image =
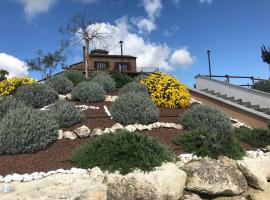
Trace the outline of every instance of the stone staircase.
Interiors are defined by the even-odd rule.
[[[201,91],[207,93],[211,95],[216,96],[221,98],[238,104],[251,109],[255,110],[259,112],[261,112],[265,114],[270,115],[270,108],[262,108],[258,105],[254,105],[250,103],[252,102],[246,102],[241,99],[235,99],[235,97],[230,97],[226,95],[222,94],[218,92],[216,92],[213,90],[205,89],[203,89],[199,91]]]

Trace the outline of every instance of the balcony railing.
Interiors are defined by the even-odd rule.
[[[137,73],[154,73],[159,71],[159,68],[151,67],[137,67]]]

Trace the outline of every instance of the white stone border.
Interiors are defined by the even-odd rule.
[[[125,129],[131,132],[133,132],[137,130],[141,131],[145,130],[149,130],[161,128],[170,128],[179,129],[177,130],[183,129],[181,125],[180,124],[161,122],[157,122],[152,124],[147,125],[137,124],[124,126],[118,123],[114,124],[112,127],[108,128],[106,128],[103,130],[99,128],[95,128],[91,131],[89,128],[84,125],[78,128],[73,131],[67,131],[59,130],[58,133],[58,139],[68,139],[73,140],[79,138],[77,137],[82,138],[78,133],[79,133],[79,129],[83,129],[88,132],[86,136],[84,137],[100,135],[112,132],[112,133],[119,129]]]
[[[22,182],[26,182],[35,180],[39,179],[44,178],[51,175],[60,173],[63,174],[86,174],[90,172],[90,169],[88,169],[76,168],[74,167],[69,170],[59,169],[46,172],[34,172],[30,174],[28,173],[24,174],[12,173],[14,174],[9,174],[5,176],[4,177],[0,175],[0,183],[8,183],[13,181]]]
[[[108,116],[112,119],[113,119],[109,110],[105,104],[104,109],[104,110],[107,115]]]
[[[104,102],[105,101],[110,102],[114,102],[118,97],[119,96],[106,95]]]
[[[95,106],[81,105],[75,105],[75,107],[81,109],[83,111],[91,109],[92,110],[99,110],[99,109],[98,105],[97,107]]]

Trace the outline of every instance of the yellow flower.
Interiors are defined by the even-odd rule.
[[[150,96],[152,100],[156,105],[165,107],[169,108],[173,108],[177,107],[184,108],[189,106],[190,104],[190,94],[186,86],[179,81],[174,77],[169,75],[162,72],[158,72],[153,74],[152,74],[145,79],[141,79],[141,83],[147,87],[150,94]]]
[[[6,79],[0,82],[0,96],[9,95],[13,95],[17,88],[23,85],[32,84],[36,82],[35,80],[29,77],[14,77],[12,78]]]

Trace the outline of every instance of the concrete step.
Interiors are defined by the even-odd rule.
[[[239,104],[243,102],[242,99],[235,99],[231,101],[237,103]]]
[[[245,106],[247,107],[252,105],[251,104],[250,102],[249,102],[242,102],[238,104]]]

